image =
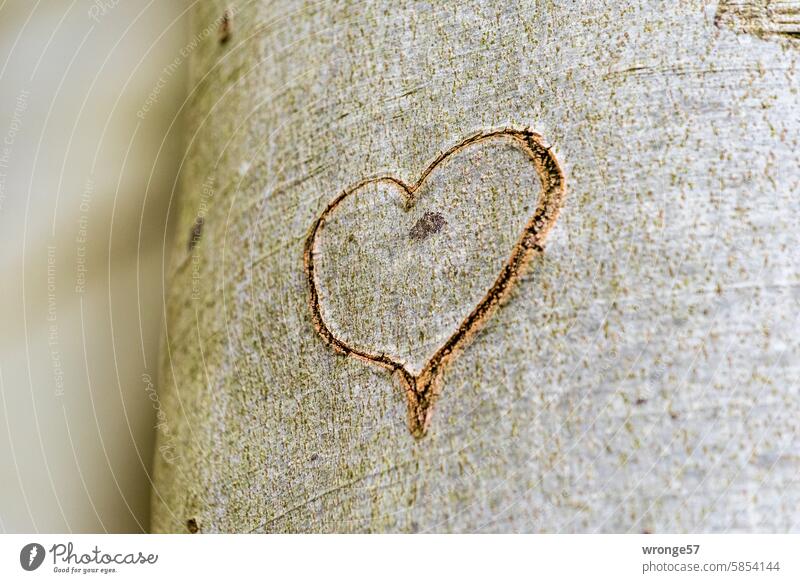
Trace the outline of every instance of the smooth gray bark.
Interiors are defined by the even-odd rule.
[[[219,39],[207,39],[193,54],[189,136],[174,257],[160,388],[165,410],[157,454],[152,526],[158,531],[797,531],[800,518],[799,387],[800,181],[798,47],[791,23],[798,3],[608,2],[373,2],[204,2],[194,17],[199,32],[230,10]],[[408,419],[409,382],[459,330],[508,261],[526,223],[538,216],[540,233],[554,220],[548,239],[535,240],[508,293],[441,368],[426,435],[413,438]],[[544,174],[508,145],[479,144],[435,162],[470,136],[504,129],[537,132],[566,183],[559,215],[536,216],[547,190]],[[308,252],[315,253],[318,318],[310,304]],[[308,236],[322,215],[325,237],[309,251]],[[350,193],[332,215],[324,214],[341,193]],[[781,31],[763,28],[780,15]]]

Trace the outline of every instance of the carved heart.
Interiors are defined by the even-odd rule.
[[[543,252],[544,239],[557,218],[564,194],[564,178],[558,163],[539,135],[527,130],[504,129],[473,135],[438,156],[412,185],[390,175],[359,181],[334,199],[314,223],[307,238],[304,258],[314,325],[321,337],[338,351],[396,372],[407,395],[410,432],[417,438],[425,434],[439,392],[442,371],[506,297],[532,255]]]

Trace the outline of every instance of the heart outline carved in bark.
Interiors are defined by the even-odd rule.
[[[408,428],[415,438],[423,437],[429,425],[433,407],[441,391],[441,376],[446,367],[506,298],[521,274],[534,256],[543,253],[546,236],[557,220],[565,195],[565,179],[558,162],[540,135],[528,129],[512,129],[506,128],[473,134],[440,154],[431,162],[414,183],[410,184],[388,174],[359,181],[334,198],[326,207],[311,227],[304,246],[304,263],[314,327],[321,338],[338,352],[384,368],[398,376],[406,396],[408,413]],[[315,263],[318,242],[327,219],[344,200],[367,185],[385,182],[400,188],[409,209],[415,205],[417,192],[437,166],[454,154],[464,149],[489,141],[509,138],[526,155],[539,177],[541,187],[536,209],[530,217],[500,272],[484,296],[462,321],[456,330],[435,352],[418,374],[411,373],[398,358],[382,353],[373,353],[350,345],[332,332],[322,315]]]

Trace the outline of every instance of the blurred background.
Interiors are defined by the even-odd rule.
[[[0,287],[0,532],[138,532],[148,530],[150,471],[157,404],[155,391],[158,346],[162,331],[163,270],[169,247],[169,215],[175,212],[176,177],[181,157],[181,107],[186,94],[184,68],[193,47],[188,41],[190,2],[181,0],[0,0]]]

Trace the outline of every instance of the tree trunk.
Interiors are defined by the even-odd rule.
[[[192,55],[187,151],[166,315],[153,519],[155,531],[451,531],[644,532],[797,530],[800,519],[800,451],[796,432],[800,409],[800,290],[799,4],[795,2],[501,2],[270,2],[260,1],[198,4],[193,25],[199,45]]]

